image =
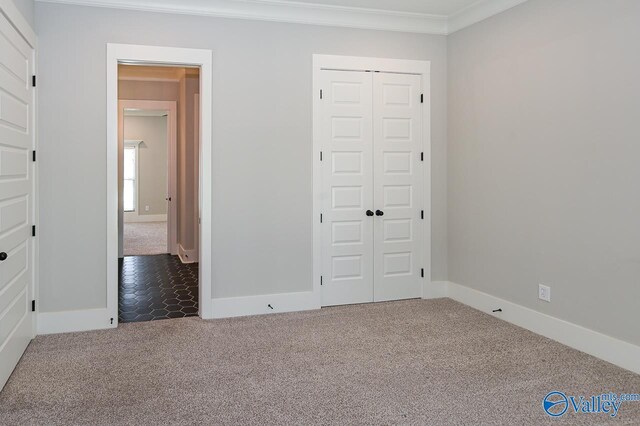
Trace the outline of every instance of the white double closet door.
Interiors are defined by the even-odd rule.
[[[409,74],[322,70],[321,74],[320,129],[322,148],[322,306],[393,300],[422,297],[422,266],[423,186],[421,76]]]

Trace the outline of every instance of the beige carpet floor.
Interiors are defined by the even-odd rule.
[[[584,396],[606,392],[640,392],[639,376],[447,299],[406,301],[330,308],[308,312],[208,321],[192,318],[125,324],[114,330],[36,337],[0,396],[0,425],[158,425],[162,424],[241,425],[394,425],[398,424],[429,425],[640,424],[640,401],[623,404],[616,420],[601,414],[567,414],[561,419],[551,419],[542,411],[542,398],[553,389]]]
[[[125,256],[144,255],[150,255],[163,254],[167,253],[167,221],[163,222],[124,223],[123,250]]]

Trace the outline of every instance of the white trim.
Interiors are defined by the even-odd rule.
[[[138,77],[130,76],[128,77],[119,77],[119,81],[130,81],[153,82],[162,82],[175,83],[179,83],[180,79],[176,78],[167,78],[145,77]]]
[[[23,15],[18,9],[12,0],[0,0],[0,13],[4,14],[11,23],[30,46],[35,50],[37,46],[37,37],[34,31]]]
[[[124,217],[124,223],[136,223],[159,222],[166,222],[168,218],[166,214],[139,215],[138,212],[125,212]]]
[[[254,20],[331,26],[440,35],[446,35],[506,10],[527,0],[480,0],[468,7],[448,16],[442,15],[322,4],[304,3],[287,0],[251,0],[247,1],[229,0],[156,0],[152,2],[144,0],[35,0],[44,3],[56,3],[140,11]]]
[[[213,299],[213,306],[214,318],[221,318],[290,312],[320,309],[320,307],[313,292],[296,292],[294,293],[287,293],[264,295],[242,297],[220,298]]]
[[[55,312],[40,312],[38,315],[38,334],[50,334],[94,330],[115,328],[117,325],[117,315],[113,319],[113,325],[111,322],[111,317],[108,309],[104,308],[92,309]]]
[[[448,297],[469,306],[553,340],[621,367],[640,374],[640,347],[589,329],[584,327],[534,310],[461,285],[448,282]],[[502,312],[493,314],[492,310],[502,308]]]
[[[199,267],[199,284],[200,316],[205,319],[212,318],[212,237],[212,54],[211,50],[150,46],[115,44],[108,43],[106,49],[107,85],[107,249],[106,257],[107,265],[107,310],[117,323],[118,301],[118,180],[118,62],[200,66],[200,70],[201,130],[200,157],[201,161],[200,176],[200,184],[202,198],[200,202],[201,216],[201,231],[199,252],[201,261]]]
[[[448,17],[448,29],[447,34],[451,34],[455,32],[489,18],[527,1],[528,0],[480,0],[464,9]]]
[[[137,0],[37,0],[46,3],[58,3],[141,11],[255,20],[332,26],[365,29],[436,34],[445,35],[447,30],[447,16],[440,15],[382,10],[297,2],[282,0],[239,1],[235,0],[209,0],[205,2],[198,0],[157,0],[153,2]]]
[[[373,70],[383,72],[416,74],[422,77],[421,85],[424,96],[423,110],[423,138],[422,149],[424,153],[423,186],[423,207],[424,211],[422,259],[422,266],[425,272],[425,280],[429,282],[431,274],[431,98],[430,73],[431,61],[360,57],[313,54],[313,82],[312,86],[313,118],[313,144],[312,157],[313,179],[312,183],[313,193],[313,278],[313,292],[320,307],[322,299],[322,291],[320,281],[322,273],[322,226],[319,220],[322,209],[322,168],[319,160],[322,149],[321,130],[317,124],[321,122],[321,102],[318,95],[320,90],[320,70],[327,69],[353,71]]]
[[[183,264],[196,263],[198,262],[198,257],[197,255],[198,253],[196,249],[190,249],[188,250],[183,247],[182,244],[178,244],[178,255],[180,259]]]

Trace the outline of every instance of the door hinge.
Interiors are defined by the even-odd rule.
[[[422,162],[424,161],[424,152],[421,152],[421,153],[420,157]]]
[[[424,103],[424,96],[422,93],[420,96],[420,103]]]
[[[424,219],[424,210],[421,210],[421,219]]]
[[[32,236],[35,237],[36,235],[36,225],[32,225]]]
[[[319,277],[321,278],[320,281],[321,287],[323,284],[323,276]]]
[[[32,75],[32,87],[36,87],[36,75]]]
[[[323,99],[323,91],[321,88],[320,93],[320,99]]]
[[[32,152],[32,161],[35,162],[36,162],[36,152],[34,149]]]
[[[36,301],[34,300],[32,300],[31,307],[31,311],[34,312],[36,311]]]
[[[320,217],[320,223],[323,223],[323,215],[321,212]]]
[[[421,271],[421,277],[425,278],[424,277],[424,268],[422,268]]]
[[[321,150],[320,153],[320,161],[323,161],[323,154]]]

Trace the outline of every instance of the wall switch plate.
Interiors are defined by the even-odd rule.
[[[549,302],[551,301],[551,291],[550,287],[545,285],[539,284],[539,291],[538,293],[539,299]]]
[[[150,206],[146,205],[145,207],[145,211],[149,211],[150,210]]]

